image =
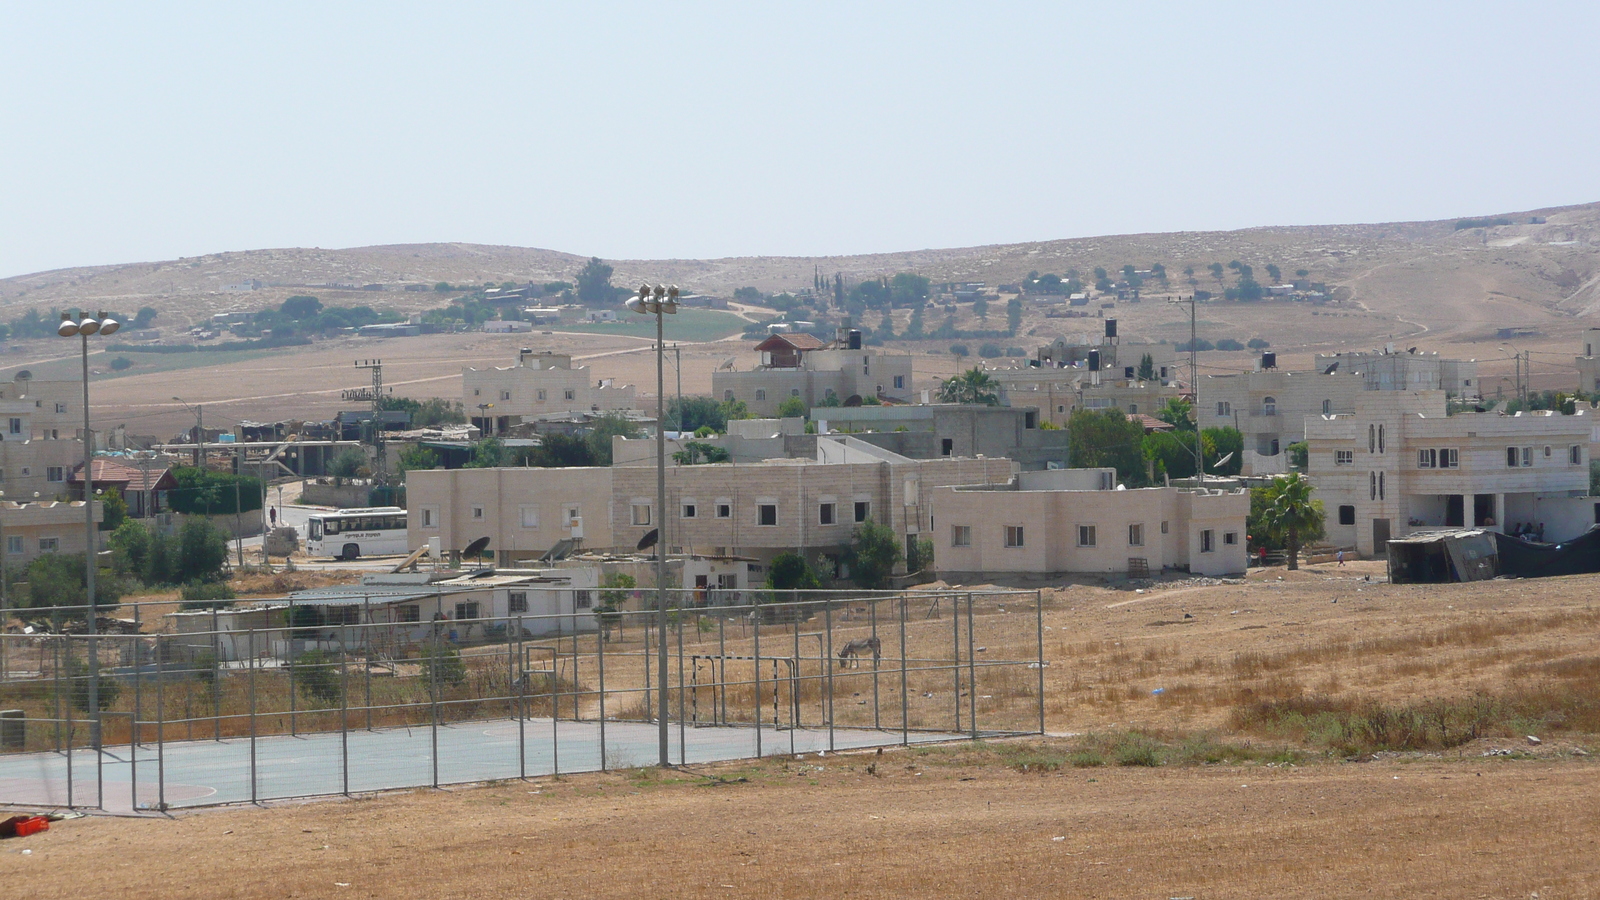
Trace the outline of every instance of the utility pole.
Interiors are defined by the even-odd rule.
[[[1192,294],[1188,301],[1181,298],[1173,302],[1181,303],[1186,302],[1190,305],[1191,335],[1189,344],[1191,389],[1193,398],[1192,412],[1195,426],[1195,446],[1194,451],[1198,483],[1203,488],[1205,479],[1202,436],[1200,424],[1200,395],[1198,378],[1196,300]]]
[[[378,486],[387,485],[386,449],[381,417],[384,394],[381,359],[356,361],[355,368],[370,370],[372,374],[372,385],[370,389],[366,388],[342,391],[343,399],[355,401],[370,401],[372,414],[372,438],[374,446],[375,456],[373,471],[373,483]]]

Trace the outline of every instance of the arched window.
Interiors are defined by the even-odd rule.
[[[1324,399],[1322,402],[1322,415],[1327,416],[1332,414],[1332,407],[1330,399]]]
[[[1276,416],[1276,401],[1274,397],[1268,396],[1263,399],[1263,415],[1272,416]]]
[[[1385,431],[1384,426],[1380,424],[1377,431],[1377,452],[1381,454],[1385,452]]]
[[[1373,472],[1369,472],[1369,498],[1374,501],[1377,499],[1377,473]]]
[[[1384,491],[1385,473],[1379,471],[1378,476],[1378,500],[1384,500]]]
[[[1376,426],[1369,423],[1369,453],[1376,453]]]

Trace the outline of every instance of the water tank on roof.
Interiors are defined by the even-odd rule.
[[[1105,320],[1105,336],[1108,338],[1115,338],[1118,336],[1117,331],[1117,320],[1114,318],[1109,318]]]
[[[1100,371],[1100,351],[1092,349],[1088,354],[1088,367],[1090,371]]]
[[[862,347],[862,331],[853,329],[848,332],[848,349],[853,350],[860,350]]]
[[[1275,352],[1267,351],[1263,351],[1261,358],[1261,368],[1264,370],[1276,368],[1276,356]]]

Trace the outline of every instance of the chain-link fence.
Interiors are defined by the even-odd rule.
[[[423,616],[380,601],[334,607],[259,605],[187,617],[176,632],[153,634],[33,634],[0,636],[0,803],[139,811],[494,780],[655,764],[663,757],[674,764],[1043,731],[1042,613],[1037,592],[670,592],[664,623],[652,590],[641,590],[623,605],[649,608],[584,610],[569,615]]]

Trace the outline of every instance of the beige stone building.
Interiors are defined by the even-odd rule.
[[[1352,413],[1307,419],[1308,473],[1326,511],[1328,541],[1368,555],[1382,553],[1387,540],[1426,530],[1477,527],[1509,533],[1520,524],[1540,528],[1547,541],[1573,538],[1600,520],[1600,509],[1589,495],[1589,447],[1595,428],[1594,412],[1580,407],[1577,415],[1565,416],[1545,411],[1508,416],[1494,412],[1447,415],[1445,391],[1370,391],[1359,394]]]
[[[888,354],[860,346],[859,332],[843,332],[839,339],[827,343],[807,333],[774,334],[755,346],[761,361],[752,369],[743,371],[718,369],[712,376],[713,395],[721,401],[742,400],[755,417],[775,416],[786,398],[800,398],[807,408],[824,405],[832,398],[841,403],[856,395],[910,403],[913,399],[913,358],[906,354]]]
[[[513,425],[544,416],[576,412],[599,412],[631,410],[637,406],[634,386],[617,386],[609,379],[595,380],[587,366],[572,367],[571,355],[522,349],[515,366],[481,369],[463,368],[463,410],[486,435],[501,434]]]
[[[967,580],[1003,574],[1049,575],[1070,573],[1157,574],[1170,568],[1213,577],[1243,573],[1247,566],[1245,526],[1251,503],[1247,489],[1182,489],[1171,487],[1117,490],[1114,469],[1074,469],[1020,473],[1005,482],[944,487],[934,492],[935,556],[942,579]]]
[[[999,386],[999,399],[1002,405],[1017,408],[1031,407],[1040,410],[1041,420],[1063,426],[1076,408],[1097,409],[1117,408],[1130,415],[1155,415],[1169,400],[1178,398],[1182,390],[1172,378],[1146,381],[1122,376],[1123,371],[1094,373],[1081,369],[1062,369],[1020,367],[991,369],[986,372]]]
[[[1196,411],[1200,428],[1233,427],[1242,433],[1244,454],[1242,475],[1267,475],[1288,471],[1286,447],[1305,439],[1307,418],[1352,413],[1357,398],[1365,391],[1365,380],[1358,372],[1304,373],[1269,368],[1238,374],[1201,376]]]
[[[1443,390],[1451,397],[1474,398],[1481,396],[1476,360],[1443,359],[1437,352],[1418,352],[1416,347],[1398,351],[1392,344],[1381,350],[1360,351],[1315,355],[1315,369],[1319,372],[1330,370],[1360,372],[1367,390]]]
[[[889,525],[909,542],[925,538],[932,525],[932,491],[947,485],[1002,481],[1014,471],[1010,460],[953,458],[913,460],[844,436],[819,438],[815,458],[672,467],[667,470],[667,508],[664,516],[656,507],[655,470],[649,466],[556,469],[516,468],[415,471],[408,474],[409,544],[416,549],[438,536],[443,550],[459,550],[477,538],[489,536],[498,563],[506,565],[538,558],[560,541],[571,540],[585,548],[633,550],[648,531],[662,525],[669,552],[724,557],[747,557],[763,562],[788,549],[835,555],[848,544],[852,528],[864,520]]]
[[[59,502],[52,500],[33,502],[14,502],[8,498],[0,503],[0,543],[4,551],[5,564],[8,570],[23,566],[40,555],[51,553],[83,553],[86,545],[86,527],[84,505],[81,501]],[[97,526],[103,515],[102,505],[97,501],[93,507]],[[97,538],[103,545],[104,535],[97,532]]]
[[[1578,372],[1578,380],[1577,389],[1586,393],[1600,392],[1600,355],[1597,355],[1597,348],[1600,348],[1600,328],[1587,328],[1584,333],[1581,354],[1576,357],[1575,361]]]
[[[83,411],[81,382],[42,381],[20,378],[8,384],[0,384],[0,489],[6,499],[18,501],[67,499],[70,492],[68,482],[74,466],[83,463],[83,445],[80,439]]]

